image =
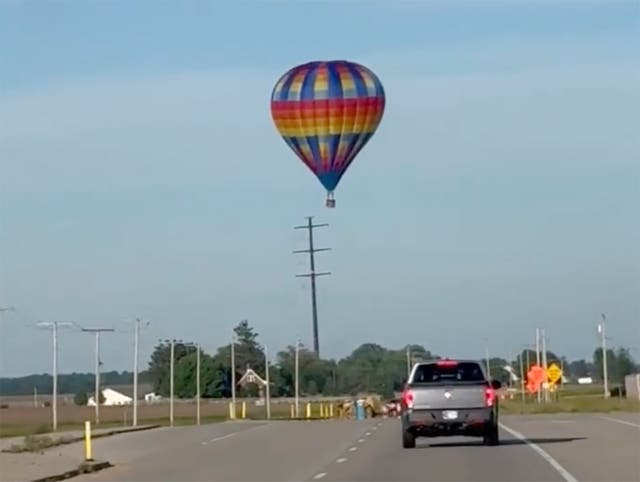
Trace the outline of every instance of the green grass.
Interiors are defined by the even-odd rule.
[[[45,434],[52,434],[51,425],[45,424],[36,426],[29,424],[0,424],[0,438]],[[59,424],[57,432],[80,431],[84,430],[84,423],[70,423],[68,424]],[[124,427],[121,422],[105,422],[94,428],[104,429],[105,428],[115,428]]]
[[[640,402],[623,398],[610,398],[606,399],[590,395],[573,395],[546,403],[542,402],[538,404],[536,400],[527,400],[523,403],[518,397],[511,400],[501,401],[501,412],[509,414],[541,414],[564,413],[602,413],[619,411],[634,412],[640,412]]]
[[[26,424],[0,424],[0,438],[27,436],[43,434],[51,434],[51,425],[45,425],[37,426]],[[131,428],[131,425],[123,425],[122,422],[105,422],[98,425],[92,425],[92,430],[105,429]],[[72,424],[59,424],[57,433],[73,431],[84,431],[84,423],[74,423]],[[169,426],[170,422],[167,416],[162,418],[145,419],[140,421],[140,425],[154,425]],[[195,417],[176,417],[174,420],[174,426],[180,426],[195,425],[196,422]],[[201,417],[201,424],[217,423],[226,420],[226,416],[217,415]]]

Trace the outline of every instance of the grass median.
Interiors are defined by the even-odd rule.
[[[640,412],[640,401],[633,400],[622,398],[609,398],[605,399],[600,396],[588,396],[574,396],[565,398],[561,398],[547,402],[542,401],[539,403],[534,399],[525,399],[524,403],[521,399],[505,400],[501,401],[501,412],[508,414],[543,414],[566,413],[596,413],[619,412]]]

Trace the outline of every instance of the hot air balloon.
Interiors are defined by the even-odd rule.
[[[293,67],[277,80],[271,96],[271,115],[278,131],[288,145],[315,175],[327,191],[326,207],[335,207],[334,191],[347,169],[375,132],[383,115],[385,104],[385,93],[379,78],[368,68],[356,63],[342,60],[329,61],[314,61]]]

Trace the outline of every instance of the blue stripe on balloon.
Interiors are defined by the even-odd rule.
[[[315,96],[315,82],[317,77],[318,71],[317,66],[307,71],[303,79],[301,90],[300,100],[314,100]]]

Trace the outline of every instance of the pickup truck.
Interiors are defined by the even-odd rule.
[[[485,445],[499,445],[498,413],[498,398],[495,392],[502,386],[498,380],[489,380],[481,363],[469,360],[440,359],[432,361],[416,363],[412,369],[401,398],[401,407],[402,443],[404,448],[415,448],[417,437],[461,436],[482,437]]]

